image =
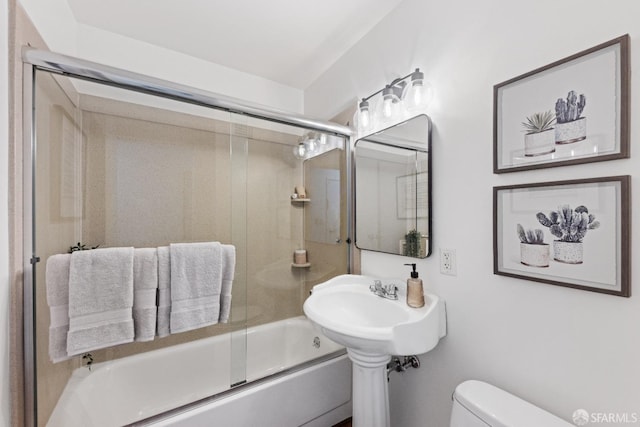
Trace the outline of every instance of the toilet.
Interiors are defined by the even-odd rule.
[[[572,427],[573,425],[536,406],[492,385],[477,380],[469,380],[458,385],[454,393],[450,427]]]

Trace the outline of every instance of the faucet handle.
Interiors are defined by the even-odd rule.
[[[387,296],[393,298],[391,299],[396,299],[398,298],[397,294],[398,288],[395,284],[389,284],[384,287],[386,289],[384,289]]]
[[[383,285],[381,280],[380,280],[375,279],[373,284],[369,286],[370,291],[379,296],[385,296],[386,292],[386,288]]]

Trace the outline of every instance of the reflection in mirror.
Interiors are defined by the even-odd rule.
[[[334,244],[340,242],[340,173],[339,169],[319,168],[311,169],[309,182],[307,189],[309,193],[314,195],[314,199],[309,205],[309,213],[310,217],[308,222],[310,231],[306,239],[317,242]]]
[[[341,243],[342,204],[343,191],[341,175],[344,164],[344,141],[334,136],[328,135],[323,135],[326,141],[323,145],[325,150],[318,149],[303,162],[304,174],[304,181],[309,200],[305,205],[305,240],[315,242],[335,245]]]
[[[430,255],[431,212],[430,121],[427,116],[422,115],[357,141],[355,145],[355,190],[356,246],[360,249],[364,249],[419,258],[424,258]]]
[[[304,247],[307,251],[310,268],[304,270],[305,296],[313,285],[323,282],[336,275],[341,274],[341,270],[335,268],[335,260],[340,259],[346,259],[348,255],[348,246],[345,242],[347,230],[346,183],[346,158],[344,148],[346,140],[333,136],[328,136],[328,143],[335,139],[332,149],[309,158],[303,162],[304,174],[304,184],[307,194],[308,201],[304,203],[293,203],[298,208],[304,210]]]

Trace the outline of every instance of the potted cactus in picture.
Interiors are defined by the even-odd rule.
[[[584,206],[579,206],[573,209],[568,205],[561,205],[557,211],[552,211],[548,217],[542,212],[537,213],[536,217],[543,226],[548,227],[551,233],[559,239],[553,241],[553,258],[557,261],[569,264],[581,264],[583,261],[583,240],[588,230],[593,230],[598,228],[600,224],[595,218],[594,214],[589,214],[588,209]]]
[[[549,154],[555,152],[555,134],[553,125],[556,119],[551,111],[540,113],[536,113],[526,118],[526,122],[522,122],[525,134],[524,136],[525,156],[529,157]]]
[[[555,140],[556,144],[568,144],[580,141],[586,139],[586,117],[581,117],[583,111],[586,105],[586,98],[584,94],[577,96],[575,91],[571,90],[568,94],[566,99],[559,98],[556,103],[555,108],[556,115]]]
[[[521,264],[534,267],[549,267],[549,245],[544,242],[544,236],[543,231],[539,229],[531,230],[525,230],[521,224],[517,224],[517,233],[520,240],[520,248]]]

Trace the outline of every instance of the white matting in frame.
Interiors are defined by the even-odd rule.
[[[628,57],[629,35],[615,39],[494,86],[494,173],[499,173],[615,159],[629,157],[629,95],[629,61]],[[542,114],[549,111],[553,120],[544,130],[532,131],[522,125],[536,114]],[[538,142],[532,142],[535,136]]]
[[[494,187],[494,274],[621,296],[630,296],[629,235],[630,208],[629,204],[630,176],[600,178]],[[567,234],[562,234],[564,217],[579,218],[584,210],[585,229],[581,239],[576,237],[580,227],[566,227]],[[532,244],[522,241],[518,232],[518,225],[534,234],[536,229],[542,232],[543,241]],[[580,259],[568,259],[558,252],[561,245],[577,247],[579,243]],[[526,259],[526,252],[533,249],[547,252],[532,262]],[[555,225],[544,224],[548,220]],[[566,239],[568,243],[557,243]]]

